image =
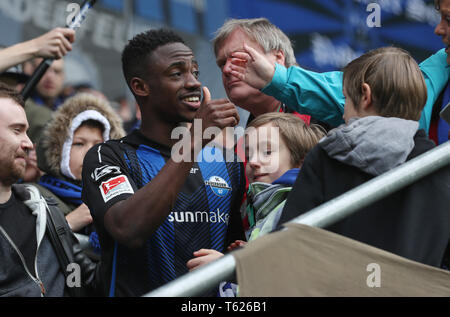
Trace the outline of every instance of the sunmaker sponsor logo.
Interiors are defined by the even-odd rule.
[[[215,211],[208,212],[206,211],[199,211],[191,212],[193,211],[176,212],[172,212],[168,217],[168,222],[187,223],[201,223],[205,222],[210,223],[223,223],[228,224],[229,219],[229,215],[225,213],[220,211],[220,208]]]

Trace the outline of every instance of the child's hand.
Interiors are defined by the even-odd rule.
[[[194,255],[196,257],[192,259],[187,262],[187,266],[189,270],[190,271],[194,270],[219,258],[223,256],[223,254],[215,250],[207,249],[201,249],[201,250],[194,252]]]
[[[272,79],[275,72],[275,66],[270,62],[266,56],[260,53],[251,47],[244,43],[244,48],[245,52],[233,52],[231,55],[231,74],[255,88],[260,89],[264,88]]]
[[[93,222],[93,218],[92,217],[89,209],[85,203],[82,204],[67,215],[66,216],[66,220],[68,223],[73,232],[76,232],[80,230]]]
[[[236,240],[236,241],[232,243],[228,246],[227,250],[231,252],[232,251],[238,248],[243,247],[247,244],[247,242],[240,240]]]

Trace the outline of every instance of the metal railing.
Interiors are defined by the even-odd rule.
[[[323,228],[337,222],[363,208],[389,195],[450,164],[450,141],[449,141],[396,168],[361,185],[336,198],[329,201],[296,218],[290,222]],[[215,261],[183,276],[143,296],[146,297],[189,297],[198,296],[207,292],[223,281],[234,279],[236,264],[234,257],[231,253]]]

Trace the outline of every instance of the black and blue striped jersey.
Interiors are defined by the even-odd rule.
[[[92,213],[99,238],[102,251],[100,271],[104,295],[117,296],[140,296],[188,272],[186,265],[187,261],[193,258],[193,252],[205,248],[224,252],[226,246],[238,239],[244,240],[242,225],[239,209],[245,189],[244,170],[236,157],[217,147],[203,149],[193,166],[187,179],[177,198],[175,205],[164,222],[154,234],[150,236],[144,246],[138,249],[130,249],[116,242],[104,228],[103,219],[109,208],[118,202],[127,199],[135,192],[148,183],[157,175],[171,155],[171,148],[150,141],[137,130],[120,140],[113,140],[96,146],[89,151],[85,158],[83,166],[83,188],[82,197]],[[216,160],[206,159],[205,153],[212,154]]]

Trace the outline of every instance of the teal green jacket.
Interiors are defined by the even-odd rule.
[[[309,115],[334,127],[338,126],[344,122],[342,117],[344,110],[345,98],[343,94],[342,83],[343,73],[338,71],[321,73],[306,70],[296,66],[289,67],[288,69],[278,64],[271,82],[265,87],[261,91],[266,94],[274,97],[278,100],[286,104],[286,106],[300,113]],[[426,104],[419,122],[421,128],[428,133],[430,125],[432,110],[434,104],[449,80],[450,68],[447,64],[447,55],[444,49],[442,49],[425,60],[419,66],[424,76],[428,95]]]

